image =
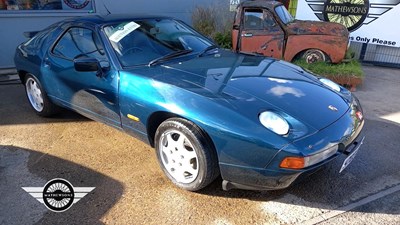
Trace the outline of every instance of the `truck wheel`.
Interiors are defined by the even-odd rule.
[[[308,49],[302,56],[302,58],[305,59],[306,62],[310,64],[310,63],[321,62],[325,62],[327,61],[327,57],[326,56],[321,50],[317,49]]]
[[[196,191],[205,187],[213,181],[219,174],[218,163],[216,153],[212,146],[198,126],[191,122],[180,118],[172,118],[163,122],[158,128],[155,135],[155,146],[158,160],[161,167],[166,176],[177,186],[188,191]]]

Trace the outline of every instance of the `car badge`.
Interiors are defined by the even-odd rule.
[[[331,105],[330,105],[327,107],[331,110],[336,112],[337,111],[339,110],[335,107]]]

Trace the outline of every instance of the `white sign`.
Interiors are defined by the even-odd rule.
[[[393,0],[389,1],[381,0],[360,0],[363,4],[354,5],[350,5],[344,0],[298,0],[296,19],[305,20],[322,20],[341,23],[349,29],[350,33],[350,41],[389,46],[396,47],[400,47],[400,32],[395,22],[399,20],[400,10],[400,0]]]
[[[230,0],[230,11],[236,11],[236,9],[238,5],[240,2],[240,0]]]
[[[128,23],[123,26],[115,28],[117,29],[109,38],[110,40],[114,42],[118,42],[121,40],[130,33],[134,31],[135,30],[141,26],[133,21]]]

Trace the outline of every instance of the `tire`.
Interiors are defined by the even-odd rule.
[[[318,49],[308,49],[302,56],[302,57],[306,62],[310,64],[310,63],[321,62],[327,62],[327,58],[328,58],[325,54],[325,53]]]
[[[155,145],[158,161],[165,175],[177,186],[185,190],[192,191],[197,191],[209,185],[219,174],[218,162],[216,154],[212,144],[204,134],[200,128],[193,123],[184,119],[178,118],[172,118],[163,122],[158,128],[155,135]]]
[[[30,104],[30,105],[35,112],[40,116],[44,117],[48,117],[53,115],[59,112],[59,107],[53,104],[49,99],[45,91],[42,87],[42,86],[36,77],[31,74],[27,74],[24,83],[26,95]]]

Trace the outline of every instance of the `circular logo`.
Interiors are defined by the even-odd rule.
[[[68,209],[72,206],[74,199],[74,192],[72,184],[67,181],[67,180],[59,178],[55,178],[57,179],[50,180],[44,187],[43,192],[43,200],[45,205],[48,209],[53,211],[56,212],[62,212]]]
[[[369,0],[325,0],[324,8],[323,12],[324,20],[326,21],[339,23],[347,27],[350,32],[356,30],[361,26],[368,14],[369,8]]]
[[[84,8],[89,4],[90,0],[63,0],[65,4],[71,8],[76,9],[82,9]]]

